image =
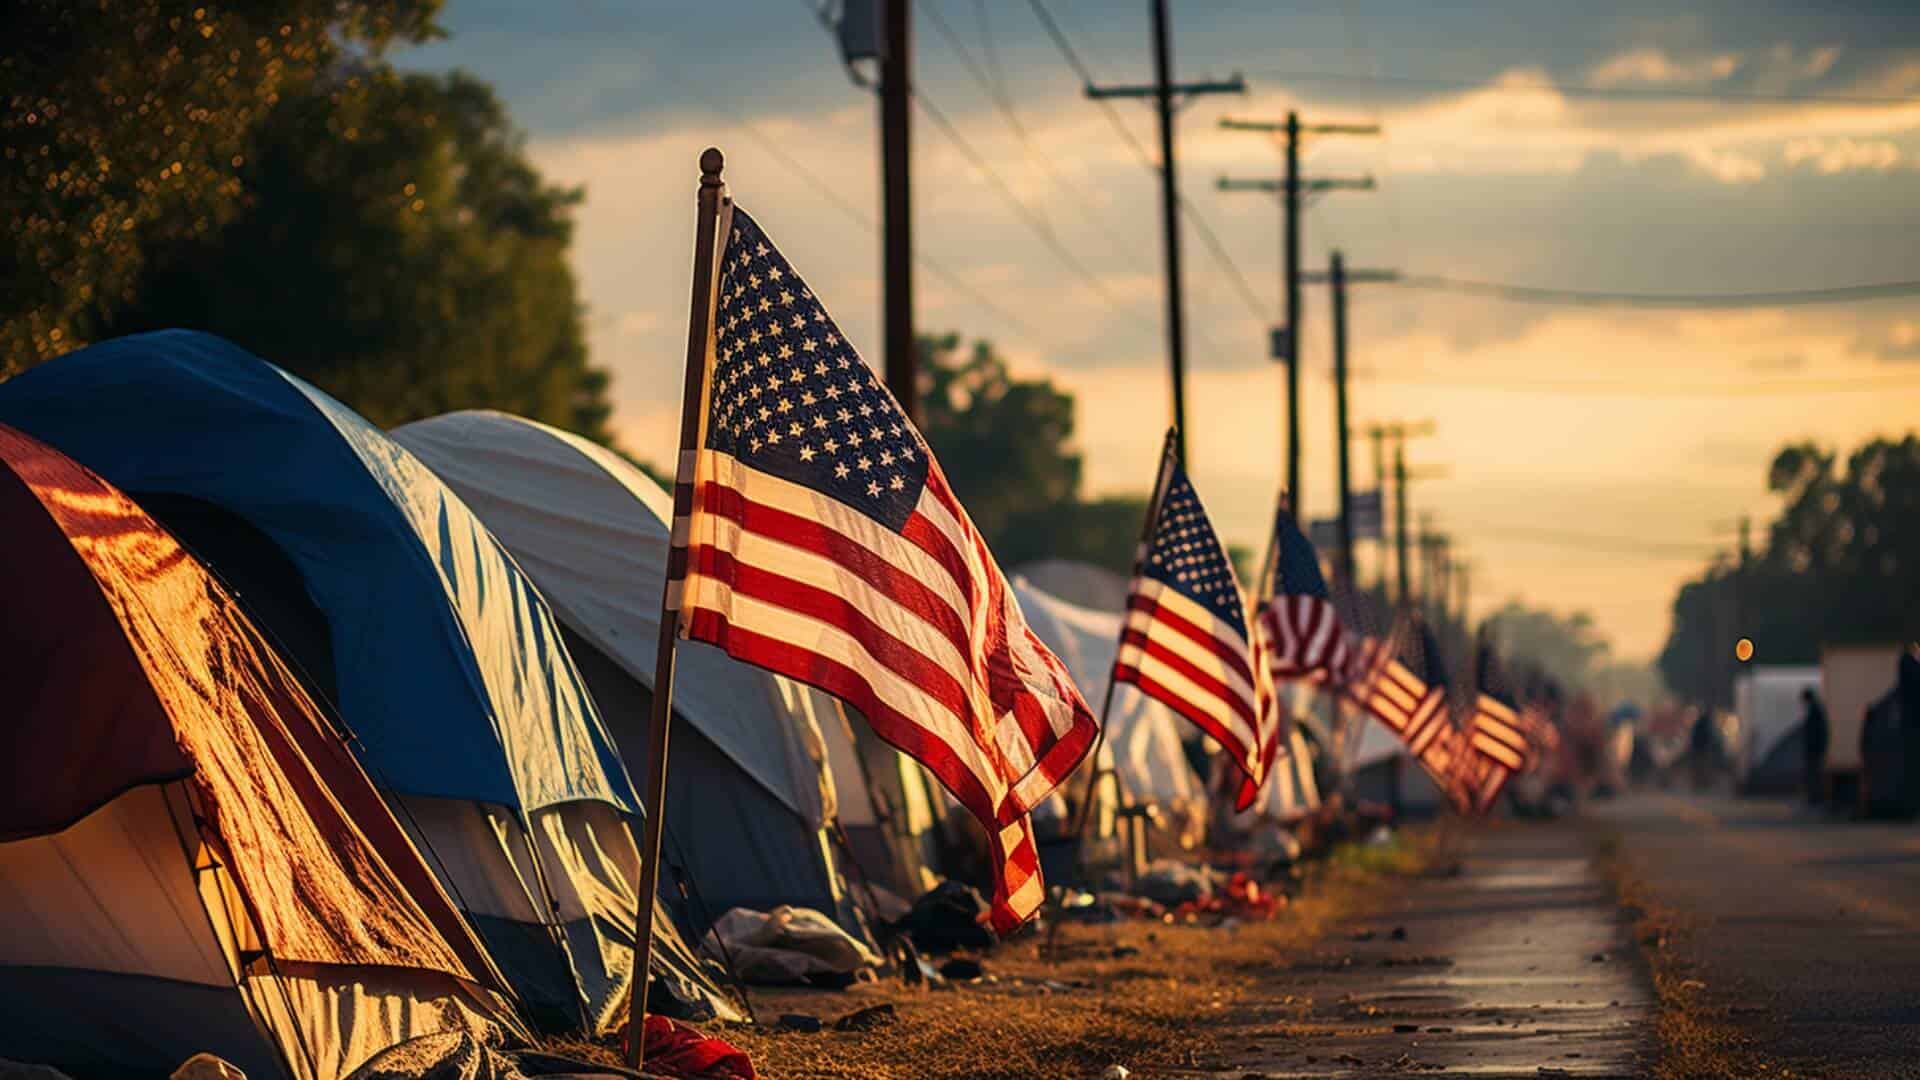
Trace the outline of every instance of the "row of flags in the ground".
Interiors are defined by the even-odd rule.
[[[678,465],[668,607],[683,636],[712,643],[734,657],[832,692],[860,710],[881,736],[928,767],[985,828],[997,851],[993,920],[1002,931],[1025,921],[1045,899],[1029,812],[1059,788],[1094,746],[1102,726],[1058,661],[1028,628],[1010,589],[921,436],[758,224],[742,210],[721,203],[714,251],[699,254],[715,294],[688,378],[690,434]],[[1283,505],[1253,604],[1169,441],[1137,558],[1112,681],[1133,683],[1192,722],[1220,746],[1241,774],[1240,806],[1248,806],[1286,751],[1288,718],[1275,686],[1292,681],[1331,694],[1392,728],[1462,810],[1485,809],[1528,759],[1530,717],[1486,685],[1464,729],[1451,718],[1430,632],[1419,623],[1397,624],[1381,636],[1360,636],[1340,618],[1312,545]]]

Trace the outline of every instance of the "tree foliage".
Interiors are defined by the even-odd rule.
[[[156,0],[80,4],[71,0],[20,0],[0,6],[0,196],[9,232],[0,245],[0,377],[96,339],[100,323],[132,298],[154,244],[208,233],[238,212],[255,131],[284,95],[298,91],[356,49],[372,55],[391,42],[428,38],[439,0],[278,0],[274,3]]]
[[[240,208],[224,226],[156,246],[134,296],[104,326],[112,335],[178,324],[213,331],[311,380],[384,427],[463,407],[497,407],[605,439],[606,375],[589,365],[576,286],[566,259],[579,192],[547,185],[527,160],[503,107],[488,86],[466,75],[402,75],[382,66],[315,82],[283,97],[255,138],[255,151],[241,174],[245,192]]]
[[[1003,567],[1049,558],[1084,561],[1126,573],[1147,506],[1143,496],[1081,498],[1082,458],[1070,448],[1074,429],[1074,398],[1047,379],[1016,379],[988,341],[977,340],[965,348],[957,333],[920,338],[921,427],[957,494]]]
[[[1759,663],[1809,663],[1817,660],[1823,645],[1856,642],[1910,641],[1920,637],[1920,437],[1910,433],[1902,439],[1872,439],[1842,461],[1836,452],[1807,442],[1787,445],[1774,456],[1767,473],[1768,488],[1783,499],[1782,511],[1766,531],[1763,547],[1741,562],[1723,558],[1678,591],[1673,607],[1673,627],[1659,663],[1670,685],[1690,698],[1729,702],[1731,680],[1738,666],[1732,652],[1738,637],[1752,638]]]

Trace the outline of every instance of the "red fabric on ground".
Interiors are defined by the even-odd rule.
[[[748,1055],[724,1040],[704,1035],[696,1029],[666,1017],[650,1015],[645,1018],[644,1068],[647,1073],[696,1080],[755,1080],[757,1074]]]

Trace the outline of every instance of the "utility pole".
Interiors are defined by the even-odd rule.
[[[1176,144],[1174,126],[1176,98],[1186,99],[1209,93],[1245,93],[1245,81],[1237,74],[1230,80],[1177,84],[1172,81],[1171,36],[1166,0],[1150,0],[1156,80],[1152,86],[1085,87],[1087,97],[1096,99],[1125,97],[1154,99],[1158,115],[1161,164],[1161,187],[1166,273],[1167,327],[1173,415],[1176,432],[1176,454],[1185,463],[1187,429],[1185,407],[1184,317],[1181,269]],[[907,0],[889,0],[904,4]]]
[[[1220,123],[1225,129],[1262,132],[1283,137],[1284,173],[1277,179],[1237,180],[1221,177],[1217,187],[1223,191],[1260,191],[1280,196],[1283,227],[1281,261],[1285,325],[1275,333],[1275,359],[1287,363],[1287,446],[1286,483],[1294,507],[1302,507],[1301,476],[1300,370],[1302,306],[1300,300],[1300,256],[1302,233],[1302,196],[1339,190],[1372,190],[1376,186],[1373,177],[1304,179],[1298,173],[1301,135],[1378,135],[1381,129],[1376,124],[1302,124],[1297,111],[1290,110],[1284,122],[1223,118]]]
[[[1407,438],[1433,434],[1435,426],[1430,419],[1414,422],[1371,423],[1364,430],[1376,445],[1376,472],[1381,482],[1385,481],[1381,448],[1387,439],[1394,441],[1393,467],[1396,557],[1398,582],[1398,604],[1403,607],[1411,604],[1413,596],[1409,560],[1409,542],[1412,535],[1408,522],[1409,508],[1407,481],[1417,475],[1432,476],[1441,474],[1445,469],[1431,466],[1415,470],[1409,468],[1405,456]]]
[[[884,368],[886,384],[910,419],[917,424],[920,414],[917,387],[917,346],[914,323],[912,215],[911,202],[911,0],[884,0],[884,45],[880,65],[880,114],[882,135]]]
[[[1352,528],[1350,506],[1350,448],[1348,400],[1346,281],[1343,254],[1337,250],[1331,253],[1329,271],[1332,296],[1332,318],[1334,334],[1334,370],[1336,401],[1337,455],[1337,523],[1339,548],[1338,560],[1341,588],[1349,592],[1355,588]],[[1290,397],[1294,375],[1290,373]],[[1298,456],[1290,454],[1290,462]]]
[[[1336,250],[1331,253],[1329,269],[1323,275],[1310,271],[1295,276],[1300,283],[1328,283],[1331,288],[1336,408],[1337,479],[1339,547],[1337,566],[1345,588],[1353,589],[1355,573],[1352,550],[1349,402],[1347,287],[1349,283],[1392,282],[1399,278],[1397,271],[1363,269],[1348,271],[1342,253]]]

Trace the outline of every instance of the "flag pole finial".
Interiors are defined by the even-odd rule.
[[[702,174],[701,182],[703,187],[719,186],[722,182],[721,175],[724,165],[724,155],[717,147],[708,147],[700,156],[699,163]]]

